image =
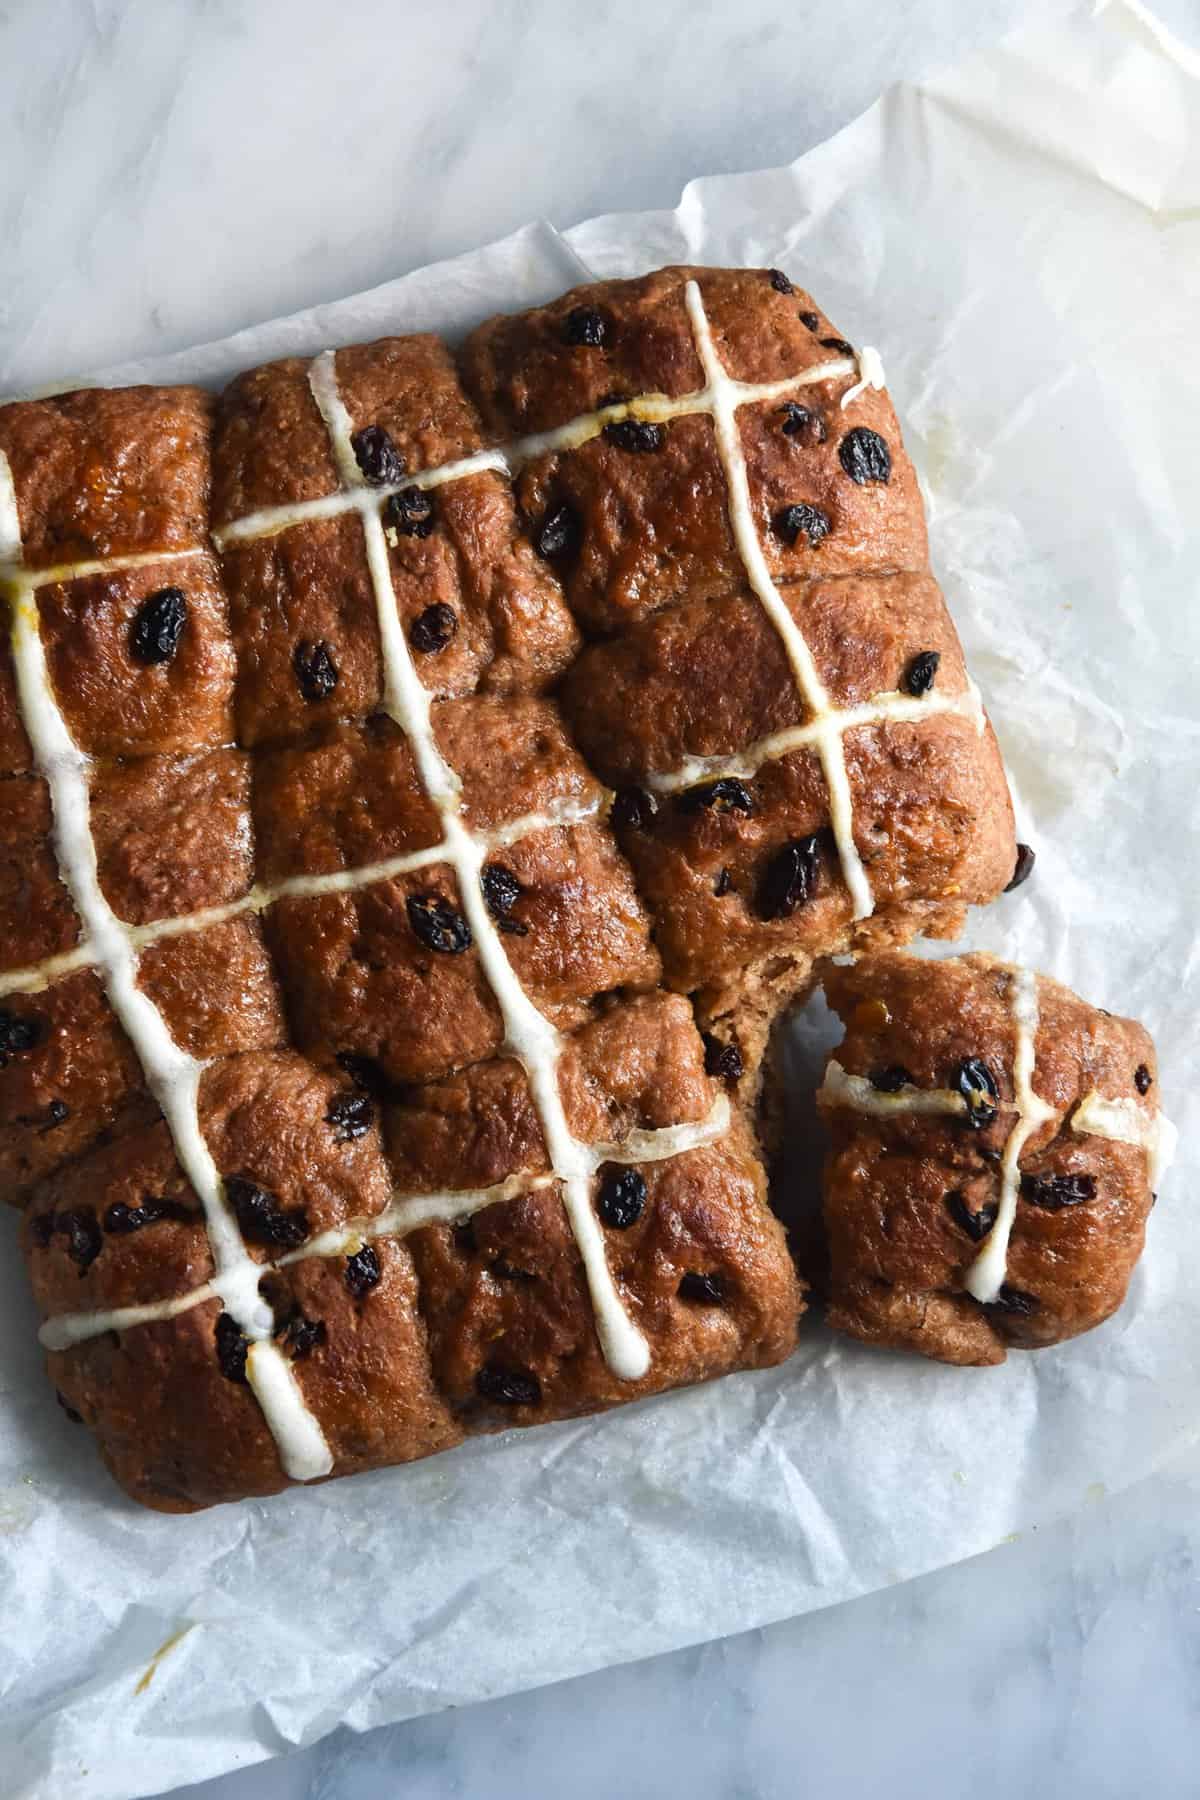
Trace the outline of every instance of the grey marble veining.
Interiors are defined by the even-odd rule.
[[[786,162],[854,116],[889,81],[953,60],[1025,18],[1066,10],[1067,0],[750,1],[735,6],[638,0],[461,0],[453,7],[382,0],[0,0],[0,392],[223,334],[247,322],[367,285],[503,234],[536,215],[564,226],[593,212],[671,204],[690,175]],[[1200,1652],[1200,1451],[1149,1482],[971,1563],[806,1619],[461,1712],[444,1713],[358,1739],[339,1732],[308,1752],[188,1791],[207,1800],[419,1800],[683,1796],[721,1800],[832,1793],[1007,1800],[1017,1793],[1106,1797],[1194,1795]],[[1159,12],[1200,42],[1197,0],[1160,0]]]

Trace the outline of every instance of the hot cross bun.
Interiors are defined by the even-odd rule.
[[[486,323],[455,351],[431,336],[395,338],[248,371],[216,398],[191,388],[92,391],[0,407],[0,580],[12,626],[0,656],[0,1163],[18,1205],[54,1381],[130,1494],[151,1506],[181,1510],[428,1454],[470,1433],[576,1414],[787,1355],[804,1300],[769,1204],[752,1119],[761,1051],[772,1018],[830,953],[951,931],[1007,884],[1017,852],[997,748],[928,563],[921,501],[874,351],[859,350],[779,271],[674,269],[577,289],[548,307]]]
[[[1056,981],[981,955],[931,962],[892,952],[829,971],[824,991],[846,1028],[817,1097],[833,1138],[823,1183],[829,1255],[829,1323],[864,1341],[960,1364],[1001,1363],[1009,1347],[1032,1348],[1060,1342],[1100,1324],[1120,1306],[1143,1245],[1146,1223],[1175,1135],[1160,1109],[1154,1045],[1141,1025],[1090,1006]]]

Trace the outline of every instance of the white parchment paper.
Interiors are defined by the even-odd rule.
[[[1142,1475],[1198,1429],[1200,1223],[1190,1204],[1199,1111],[1193,1077],[1200,758],[1200,424],[1200,68],[1126,3],[1022,38],[924,86],[896,88],[855,124],[789,168],[692,183],[675,213],[599,218],[560,237],[546,226],[354,299],[108,378],[219,378],[264,357],[398,330],[462,330],[489,312],[532,304],[585,274],[628,275],[670,260],[781,265],[809,285],[852,340],[878,343],[928,498],[935,560],[999,733],[1038,870],[1032,884],[971,921],[968,943],[1036,962],[1098,1002],[1145,1018],[1161,1045],[1164,1099],[1185,1134],[1124,1313],[1080,1342],[991,1371],[958,1371],[862,1351],[810,1327],[790,1364],[588,1421],[471,1445],[421,1465],[183,1519],[160,1519],[126,1504],[48,1395],[11,1221],[0,1219],[0,1785],[4,1795],[126,1800],[314,1740],[342,1720],[358,1728],[514,1690],[831,1603],[985,1549],[1011,1533]]]

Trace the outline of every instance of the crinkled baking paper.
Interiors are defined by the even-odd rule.
[[[1200,1211],[1193,1206],[1200,761],[1200,356],[1200,69],[1139,11],[1120,4],[1017,39],[923,85],[898,87],[838,136],[784,169],[693,182],[675,213],[601,217],[560,236],[545,225],[359,297],[105,378],[217,380],[270,356],[414,328],[460,332],[490,312],[532,304],[587,276],[628,276],[668,261],[782,266],[810,287],[851,340],[878,344],[928,499],[934,560],[1000,735],[1025,837],[1038,848],[1035,880],[970,922],[968,944],[1034,962],[1100,1004],[1144,1018],[1161,1046],[1164,1101],[1183,1129],[1183,1150],[1150,1223],[1148,1251],[1121,1316],[1079,1342],[991,1370],[955,1370],[865,1351],[811,1326],[789,1364],[586,1421],[471,1444],[427,1463],[184,1518],[155,1517],[125,1502],[48,1392],[12,1219],[0,1219],[0,1788],[6,1796],[125,1800],[310,1742],[342,1721],[359,1728],[499,1694],[830,1604],[966,1556],[1147,1472],[1195,1432],[1200,1405]]]

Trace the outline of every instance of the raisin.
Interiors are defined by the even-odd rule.
[[[39,1136],[43,1137],[66,1121],[70,1114],[70,1109],[63,1100],[55,1099],[49,1103],[44,1117],[36,1115],[15,1115],[15,1122],[19,1125],[30,1128],[37,1126]],[[4,1067],[4,1060],[0,1058],[0,1067]]]
[[[714,880],[713,891],[715,897],[724,897],[733,890],[733,881],[728,867],[722,866]]]
[[[618,390],[609,390],[597,400],[595,410],[600,413],[608,409],[629,405],[632,395]]]
[[[53,1235],[55,1227],[55,1216],[52,1211],[37,1216],[32,1219],[30,1227],[31,1235],[35,1244],[39,1247],[44,1248],[48,1247]]]
[[[974,1130],[985,1128],[995,1120],[998,1111],[999,1091],[996,1081],[987,1065],[978,1057],[970,1057],[960,1062],[954,1074],[953,1085],[967,1103],[967,1123]]]
[[[903,1065],[890,1065],[872,1070],[868,1078],[872,1087],[881,1092],[888,1093],[897,1093],[902,1087],[914,1085],[910,1072]]]
[[[577,551],[581,537],[580,520],[573,507],[568,502],[563,502],[545,512],[536,532],[534,542],[538,554],[544,559],[551,560],[572,556]]]
[[[294,1361],[306,1358],[316,1346],[324,1342],[326,1338],[326,1328],[324,1322],[308,1320],[302,1313],[297,1312],[287,1322],[279,1334]]]
[[[616,447],[624,451],[638,453],[657,452],[663,443],[663,428],[655,423],[633,419],[624,419],[606,424],[603,429],[603,436]]]
[[[952,1189],[945,1196],[945,1206],[951,1217],[975,1242],[979,1242],[988,1236],[996,1220],[998,1207],[995,1203],[985,1205],[976,1212],[970,1210],[961,1191]]]
[[[387,1093],[389,1085],[385,1074],[378,1063],[371,1057],[351,1051],[344,1051],[336,1054],[335,1060],[360,1090],[380,1099]]]
[[[801,323],[812,333],[817,333],[820,328],[820,319],[818,313],[811,311],[803,311],[798,314]]]
[[[819,339],[820,344],[824,347],[845,356],[853,356],[855,353],[852,345],[841,337],[827,337]]]
[[[188,1216],[183,1207],[171,1207],[163,1200],[147,1196],[139,1206],[132,1207],[122,1202],[113,1203],[103,1214],[103,1230],[112,1235],[130,1235],[169,1216]]]
[[[301,640],[296,646],[293,655],[293,667],[298,686],[305,702],[316,703],[325,700],[336,688],[339,672],[333,659],[330,645],[324,641]]]
[[[249,1241],[289,1250],[298,1247],[308,1235],[307,1216],[301,1208],[287,1213],[281,1209],[277,1197],[245,1175],[234,1175],[226,1178],[226,1192],[243,1234]]]
[[[233,1382],[247,1383],[246,1365],[249,1347],[249,1341],[230,1313],[222,1312],[217,1318],[215,1326],[216,1351],[220,1371],[225,1378]]]
[[[489,909],[498,914],[508,912],[522,893],[521,884],[508,868],[499,863],[488,863],[481,872],[481,884]]]
[[[681,1278],[677,1291],[680,1297],[686,1300],[702,1304],[719,1305],[724,1302],[726,1295],[725,1281],[720,1274],[689,1271]]]
[[[1000,1288],[994,1299],[988,1304],[1000,1310],[1019,1316],[1030,1316],[1039,1310],[1041,1302],[1036,1296],[1012,1287],[1005,1283]]]
[[[770,284],[775,291],[785,295],[790,295],[795,291],[792,283],[782,271],[776,268],[772,268],[767,271]]]
[[[790,437],[800,437],[809,445],[823,444],[827,438],[827,428],[823,416],[818,412],[793,401],[786,401],[779,410],[783,413],[782,433]]]
[[[709,783],[683,790],[678,797],[677,806],[684,812],[693,813],[706,808],[722,812],[737,811],[749,816],[756,810],[753,798],[743,781],[735,778],[720,778]]]
[[[361,1092],[334,1095],[325,1114],[325,1121],[334,1128],[334,1142],[344,1143],[356,1140],[366,1135],[374,1122],[375,1110],[373,1102],[368,1094]]]
[[[373,424],[365,427],[352,434],[350,441],[359,468],[367,482],[376,486],[396,486],[403,479],[406,464],[385,427]]]
[[[364,1245],[360,1250],[347,1258],[344,1273],[345,1281],[351,1295],[356,1299],[361,1299],[381,1281],[381,1270],[377,1253],[371,1245]]]
[[[658,812],[658,803],[654,795],[638,787],[627,787],[616,792],[611,811],[611,820],[614,828],[647,829]]]
[[[406,909],[410,925],[415,934],[428,949],[439,953],[455,955],[463,953],[471,946],[472,936],[468,922],[438,893],[422,893],[407,897]]]
[[[510,1406],[533,1406],[539,1404],[541,1399],[540,1381],[529,1371],[504,1369],[494,1364],[487,1364],[477,1372],[475,1386],[480,1397],[495,1404]]]
[[[742,1054],[736,1041],[724,1041],[709,1033],[702,1034],[705,1053],[705,1072],[710,1076],[729,1081],[739,1081],[744,1071],[744,1064]]]
[[[563,323],[562,332],[564,341],[569,345],[577,347],[603,347],[607,332],[606,322],[602,314],[593,308],[578,305],[568,313]]]
[[[647,1198],[646,1181],[638,1169],[626,1166],[607,1168],[602,1178],[597,1200],[597,1210],[604,1224],[612,1229],[623,1230],[630,1228],[641,1217]]]
[[[429,495],[416,485],[409,485],[390,497],[385,508],[385,517],[388,526],[401,534],[423,539],[430,535],[434,527],[433,504]]]
[[[1153,1078],[1147,1065],[1140,1063],[1134,1071],[1134,1083],[1138,1093],[1144,1096],[1153,1084]]]
[[[524,922],[511,916],[511,909],[524,890],[512,871],[498,862],[485,865],[481,873],[481,886],[489,912],[500,930],[513,936],[527,936],[529,927]]]
[[[912,696],[919,697],[930,691],[934,684],[940,662],[940,651],[920,651],[909,664],[904,674],[904,686]]]
[[[11,1057],[28,1052],[36,1046],[42,1034],[41,1020],[25,1017],[0,1009],[0,1069],[6,1067]]]
[[[1096,1193],[1096,1180],[1090,1175],[1055,1174],[1039,1175],[1026,1174],[1021,1177],[1020,1189],[1022,1198],[1045,1210],[1055,1211],[1094,1200]]]
[[[789,918],[815,894],[820,868],[820,841],[818,833],[808,837],[789,842],[770,859],[760,880],[756,897],[758,915],[765,920]]]
[[[81,1277],[95,1260],[103,1246],[102,1233],[94,1212],[86,1210],[57,1213],[54,1218],[54,1230],[64,1234],[67,1239],[67,1254],[79,1267]]]
[[[409,639],[414,649],[423,654],[437,654],[448,646],[458,632],[458,618],[453,608],[445,603],[434,603],[424,610],[410,626]]]
[[[151,594],[141,603],[131,623],[129,633],[129,652],[135,661],[149,666],[168,662],[175,656],[188,616],[188,605],[184,591],[176,587],[166,587]]]
[[[858,485],[885,484],[889,481],[892,467],[890,452],[884,439],[877,433],[866,427],[855,427],[841,440],[838,453],[843,470]]]
[[[82,1415],[70,1405],[61,1392],[56,1390],[56,1400],[70,1422],[78,1424],[83,1424]]]
[[[775,513],[772,519],[772,528],[776,536],[789,546],[794,546],[802,535],[813,549],[830,534],[832,522],[824,511],[807,503],[800,502],[791,504]]]
[[[1029,844],[1018,844],[1016,861],[1013,875],[1003,892],[1010,892],[1024,884],[1032,873],[1037,856]]]

